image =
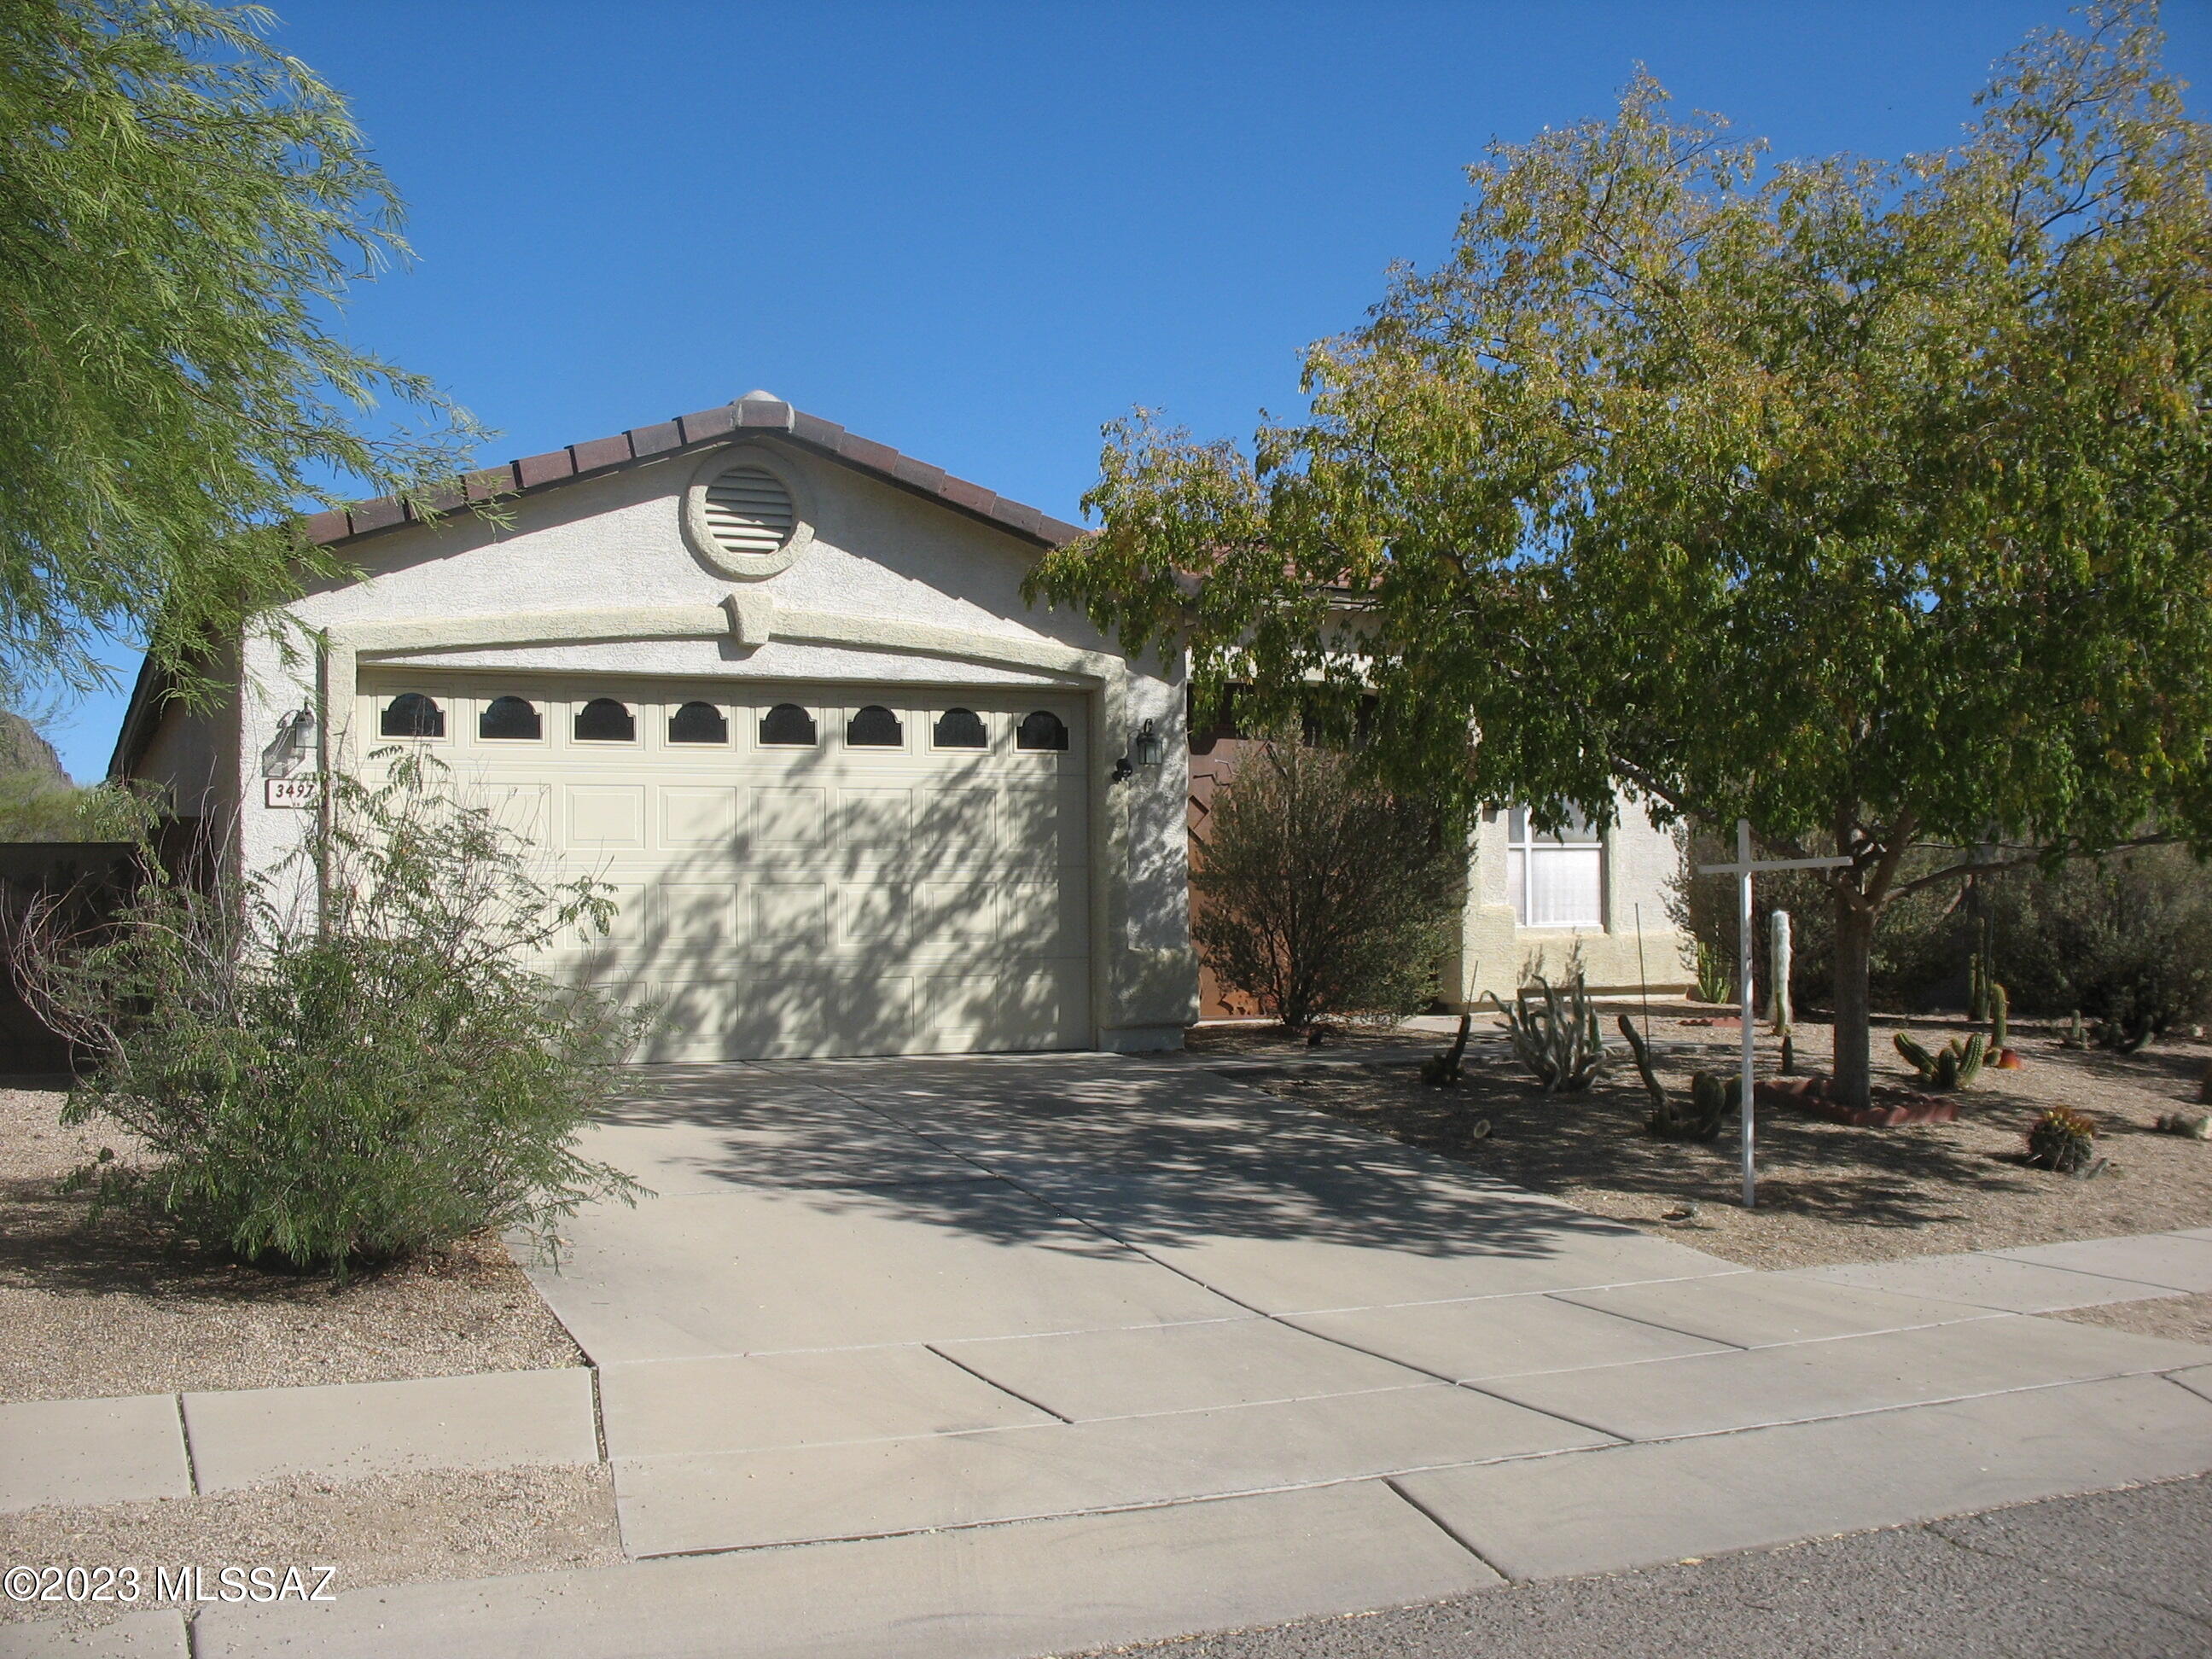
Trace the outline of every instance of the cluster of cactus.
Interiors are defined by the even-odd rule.
[[[2072,1013],[2067,1033],[2060,1040],[2061,1048],[2083,1049],[2088,1046],[2088,1037],[2080,1009],[2075,1009]]]
[[[2136,1014],[2122,1018],[2101,1020],[2089,1026],[2088,1039],[2094,1046],[2123,1053],[2133,1053],[2145,1046],[2154,1034],[2153,1020],[2147,1015]]]
[[[1970,954],[1967,1018],[1978,1022],[1988,1018],[1990,981],[1987,956],[1979,950]]]
[[[1516,993],[1516,1004],[1510,1008],[1492,992],[1491,1000],[1505,1018],[1514,1054],[1542,1084],[1545,1094],[1583,1092],[1593,1084],[1612,1055],[1600,1034],[1597,1009],[1588,995],[1583,975],[1578,974],[1564,991],[1539,975],[1532,975],[1541,1000],[1532,1000],[1531,988],[1524,985]]]
[[[1975,1082],[1990,1050],[1987,1041],[1980,1032],[1970,1034],[1963,1041],[1954,1038],[1940,1050],[1931,1051],[1902,1030],[1895,1035],[1894,1042],[1900,1054],[1915,1067],[1923,1085],[1942,1092],[1968,1087]]]
[[[2063,1107],[2052,1107],[2043,1113],[2027,1135],[2029,1162],[2058,1173],[2081,1173],[2093,1170],[2096,1131],[2094,1121],[2083,1114]]]
[[[1463,1058],[1471,1028],[1471,1013],[1462,1012],[1455,1038],[1448,1050],[1423,1060],[1421,1070],[1422,1080],[1431,1086],[1448,1087],[1456,1085],[1462,1077]]]
[[[1736,1114],[1741,1105],[1741,1078],[1723,1079],[1705,1072],[1694,1074],[1686,1101],[1671,1094],[1659,1080],[1651,1064],[1646,1045],[1626,1015],[1617,1016],[1619,1027],[1627,1042],[1653,1107],[1645,1125],[1654,1137],[1669,1139],[1710,1141],[1717,1138],[1729,1118]]]
[[[1698,1000],[1709,1003],[1722,1003],[1732,1000],[1734,985],[1731,964],[1718,951],[1700,941],[1695,947],[1695,973],[1696,994]]]

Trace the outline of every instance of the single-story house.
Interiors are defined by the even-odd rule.
[[[1129,657],[1078,614],[1028,605],[1019,590],[1034,556],[1080,531],[758,392],[723,406],[471,474],[465,495],[501,501],[503,522],[456,510],[428,520],[389,498],[318,516],[309,528],[359,571],[288,606],[295,651],[256,636],[223,669],[236,694],[222,707],[186,708],[149,670],[133,690],[110,774],[153,783],[247,867],[270,868],[297,847],[314,820],[303,777],[319,763],[349,769],[390,745],[421,746],[542,849],[552,876],[604,880],[621,906],[614,933],[549,964],[664,1009],[647,1059],[1176,1047],[1200,1000],[1188,914],[1186,690],[1181,660]],[[1595,982],[1627,981],[1622,923],[1641,902],[1656,980],[1680,983],[1679,950],[1661,915],[1673,843],[1639,819],[1589,847],[1505,846],[1506,817],[1483,828],[1468,908],[1468,965],[1446,988],[1462,998],[1510,979],[1520,957],[1581,937]]]

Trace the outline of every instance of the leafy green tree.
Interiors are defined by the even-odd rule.
[[[424,380],[344,343],[331,329],[348,283],[404,255],[398,203],[337,95],[304,65],[267,46],[268,12],[185,0],[12,0],[0,9],[0,690],[44,683],[82,689],[102,678],[95,653],[104,633],[146,643],[167,668],[189,672],[197,647],[234,635],[247,619],[335,566],[301,534],[298,507],[351,477],[374,492],[418,495],[459,465],[475,428]],[[370,433],[358,421],[380,392],[420,409],[433,424],[427,436]]]
[[[2160,69],[2154,11],[2096,8],[2076,32],[2041,32],[2001,64],[1960,143],[1894,164],[1850,159],[1771,165],[1710,119],[1671,121],[1662,89],[1639,75],[1614,118],[1492,149],[1448,262],[1433,272],[1400,271],[1364,327],[1309,352],[1310,419],[1263,428],[1251,452],[1160,428],[1144,414],[1113,427],[1090,506],[1103,528],[1039,566],[1033,591],[1081,605],[1129,641],[1186,639],[1200,682],[1248,681],[1265,697],[1376,697],[1374,763],[1403,786],[1464,802],[1526,799],[1547,823],[1571,805],[1602,818],[1614,777],[1668,817],[1750,820],[1777,850],[1824,835],[1853,860],[1833,880],[1838,1091],[1862,1098],[1868,1086],[1867,960],[1876,918],[1905,894],[1954,880],[1973,848],[1998,866],[2212,829],[2212,465],[2206,368],[2212,351],[2212,142]],[[1953,854],[1900,879],[1907,855],[1934,845]]]

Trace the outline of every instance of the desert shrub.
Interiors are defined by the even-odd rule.
[[[2079,1008],[2088,1019],[2152,1037],[2202,1018],[2212,1008],[2212,872],[2179,847],[2140,848],[2063,866],[2056,873],[2021,872],[1984,882],[1980,901],[1990,924],[1995,975],[2008,988],[2013,1011],[2057,1017]]]
[[[1299,743],[1264,738],[1251,744],[1216,797],[1207,837],[1194,866],[1194,938],[1218,979],[1294,1028],[1324,1014],[1403,1013],[1418,1010],[1433,998],[1437,963],[1454,936],[1465,876],[1465,848],[1428,804],[1379,790],[1362,780],[1355,756]]]
[[[455,801],[434,761],[406,755],[374,786],[334,779],[330,811],[299,855],[276,870],[198,885],[157,877],[96,938],[46,939],[31,950],[30,981],[52,1020],[94,1056],[94,1067],[70,1098],[64,1121],[117,1123],[143,1141],[149,1160],[103,1161],[80,1174],[101,1205],[131,1204],[179,1235],[261,1264],[343,1276],[353,1267],[428,1250],[484,1228],[522,1228],[550,1243],[555,1221],[590,1198],[635,1193],[626,1176],[576,1154],[578,1129],[607,1103],[641,1019],[589,989],[557,987],[531,960],[575,929],[604,931],[612,908],[594,883],[549,887],[533,874],[527,849],[483,811]]]

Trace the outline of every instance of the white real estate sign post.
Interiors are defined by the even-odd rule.
[[[1754,861],[1749,820],[1739,819],[1737,829],[1737,859],[1735,863],[1698,866],[1700,875],[1735,875],[1738,879],[1739,944],[1739,994],[1741,1035],[1741,1142],[1744,1206],[1755,1208],[1756,1196],[1754,1150],[1754,1013],[1753,1003],[1753,921],[1752,881],[1754,872],[1807,868],[1833,868],[1850,865],[1853,860],[1846,856]]]

